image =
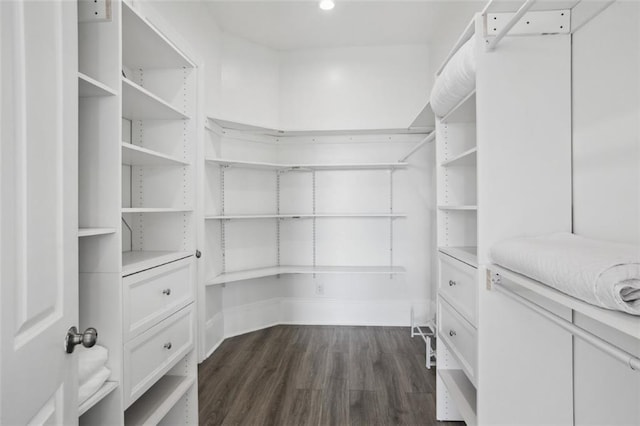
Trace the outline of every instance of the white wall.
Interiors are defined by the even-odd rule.
[[[225,33],[223,37],[222,49],[221,100],[224,107],[218,117],[233,121],[271,128],[279,128],[279,113],[278,108],[280,96],[279,79],[279,56],[276,51]]]
[[[586,236],[625,242],[640,242],[640,109],[640,5],[636,2],[617,2],[573,36],[573,81],[574,97],[573,101],[574,219],[574,232]]]
[[[623,242],[640,244],[640,4],[636,2],[617,2],[573,36],[573,174],[574,232],[585,236]],[[628,367],[610,358],[591,346],[575,339],[574,352],[575,424],[640,424],[640,380]],[[640,346],[638,342],[588,320],[578,317],[579,325],[584,326],[590,324],[596,328],[596,334],[640,357]]]
[[[428,92],[429,55],[425,45],[399,45],[395,46],[351,47],[301,50],[281,52],[280,101],[280,126],[288,130],[321,129],[407,128],[425,104]]]

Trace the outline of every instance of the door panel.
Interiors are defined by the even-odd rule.
[[[2,102],[0,120],[2,134],[0,188],[1,192],[0,233],[1,319],[0,424],[67,424],[77,422],[77,394],[75,358],[63,351],[63,340],[68,328],[78,323],[77,176],[77,37],[76,3],[67,1],[46,1],[38,2],[4,1],[0,4]]]

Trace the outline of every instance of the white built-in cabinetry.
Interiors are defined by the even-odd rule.
[[[571,103],[570,30],[553,21],[564,18],[571,11],[559,10],[526,18],[549,27],[543,37],[538,29],[518,29],[522,36],[505,38],[495,50],[487,50],[487,25],[500,27],[511,15],[485,13],[476,16],[460,40],[474,39],[477,66],[475,90],[436,122],[439,271],[438,290],[438,340],[437,415],[440,420],[464,420],[469,424],[563,424],[572,422],[571,336],[543,319],[521,309],[491,289],[488,271],[491,244],[508,238],[571,230]],[[565,316],[571,314],[541,299],[541,304]]]
[[[96,21],[83,12],[79,24],[79,110],[80,326],[98,328],[98,343],[108,348],[111,377],[101,390],[79,408],[80,424],[197,424],[197,384],[195,281],[195,220],[194,216],[196,185],[196,67],[180,50],[127,2],[109,1],[109,12]],[[99,7],[80,0],[79,8]]]

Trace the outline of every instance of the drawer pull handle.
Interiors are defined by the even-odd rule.
[[[169,350],[173,347],[172,346],[171,342],[167,342],[169,343],[165,343],[164,346],[165,349]]]
[[[456,336],[456,332],[454,330],[450,330],[449,333],[450,336],[452,337]]]
[[[449,286],[453,286],[457,285],[456,281],[450,280],[449,281]]]
[[[162,292],[162,294],[169,296],[171,293],[171,289],[167,288],[169,289],[164,289]]]

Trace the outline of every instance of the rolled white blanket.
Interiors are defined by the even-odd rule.
[[[640,316],[640,245],[622,244],[590,239],[567,233],[558,233],[539,237],[510,239],[496,244],[490,250],[491,262],[531,278],[565,293],[597,306],[620,311]]]
[[[437,116],[441,117],[445,115],[455,106],[473,91],[476,86],[476,54],[475,37],[471,37],[456,53],[449,61],[441,73],[436,79],[430,97],[430,103],[431,107]]]
[[[109,369],[105,367],[101,367],[84,382],[80,384],[78,392],[78,398],[79,404],[81,404],[98,391],[102,385],[106,382],[109,377],[111,373]]]
[[[78,353],[79,382],[81,386],[85,382],[95,373],[101,369],[106,364],[108,357],[108,351],[105,347],[97,345],[90,348],[86,348],[79,345],[76,349]]]

